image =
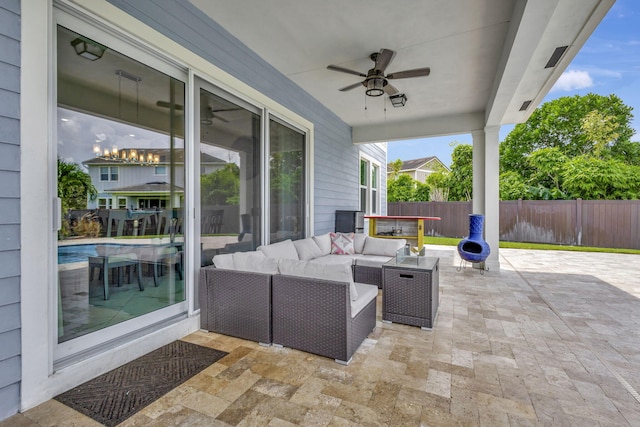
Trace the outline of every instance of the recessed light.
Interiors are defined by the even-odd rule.
[[[520,111],[524,111],[528,108],[532,101],[530,100],[526,100],[528,101],[524,101],[519,110]]]
[[[545,66],[545,68],[550,68],[555,67],[565,52],[567,50],[568,46],[562,46],[556,48]]]
[[[61,118],[61,121],[66,122],[68,122],[70,120],[66,118]]]

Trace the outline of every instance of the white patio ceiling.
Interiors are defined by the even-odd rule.
[[[337,0],[240,0],[191,0],[192,3],[277,69],[308,92],[352,127],[354,142],[384,141],[470,132],[493,126],[525,121],[547,93],[612,5],[614,0]],[[332,64],[365,73],[374,65],[368,56],[383,47],[397,52],[386,73],[428,66],[432,70],[430,76],[390,81],[409,98],[405,107],[393,108],[385,95],[377,98],[365,96],[364,86],[342,93],[338,89],[359,81],[360,77],[328,70],[325,66]],[[556,67],[544,68],[556,47],[569,46]],[[524,101],[532,101],[527,110],[520,111]]]

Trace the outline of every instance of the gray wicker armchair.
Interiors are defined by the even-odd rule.
[[[271,345],[271,287],[272,275],[268,274],[220,269],[213,266],[207,266],[200,269],[200,278],[199,295],[201,319],[201,328],[210,331],[258,342],[265,345]]]
[[[348,283],[283,275],[274,275],[272,281],[272,305],[273,309],[272,330],[272,344],[297,349],[335,359],[339,363],[348,364],[353,354],[371,331],[376,327],[376,297],[371,298],[355,317],[351,317],[351,304]],[[377,295],[377,290],[373,293]]]

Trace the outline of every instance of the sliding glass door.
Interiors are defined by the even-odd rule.
[[[196,136],[199,142],[200,221],[201,265],[209,265],[216,254],[255,250],[261,243],[261,214],[262,210],[261,193],[262,182],[261,153],[261,110],[201,81],[197,105],[199,117]]]
[[[289,239],[296,240],[306,237],[307,220],[306,215],[306,175],[306,135],[301,132],[272,117],[269,122],[269,170],[270,242],[272,243]]]
[[[90,347],[186,310],[184,258],[185,152],[185,73],[151,57],[152,66],[119,52],[112,39],[93,39],[59,25],[57,31],[57,192],[61,206],[61,226],[58,236],[58,343],[64,343],[137,319],[115,332],[86,341],[85,347]],[[151,313],[160,313],[144,322],[137,320]],[[82,347],[69,346],[59,357]]]

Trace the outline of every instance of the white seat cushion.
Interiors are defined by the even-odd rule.
[[[351,301],[351,316],[352,318],[356,316],[371,300],[377,298],[378,294],[378,287],[374,285],[360,283],[356,282],[355,285],[358,295],[357,299]]]
[[[355,260],[355,264],[359,266],[372,267],[381,267],[385,263],[394,258],[389,256],[373,255],[364,255],[359,257]]]
[[[324,265],[342,265],[346,264],[351,266],[356,258],[357,257],[351,256],[328,254],[330,255],[325,255],[308,261],[312,263]]]

